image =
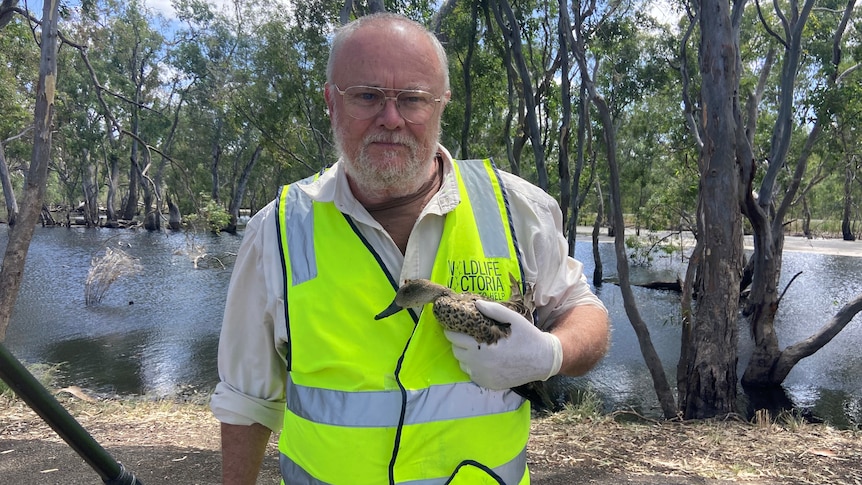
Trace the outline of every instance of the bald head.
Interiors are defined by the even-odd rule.
[[[368,29],[389,29],[407,34],[416,35],[427,39],[435,55],[438,66],[444,81],[444,90],[449,90],[448,59],[444,48],[434,34],[426,29],[423,25],[399,14],[384,12],[361,17],[337,29],[331,44],[326,74],[328,83],[333,81],[334,72],[343,52],[343,48],[356,33]]]

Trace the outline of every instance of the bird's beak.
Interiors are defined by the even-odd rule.
[[[379,320],[385,318],[394,314],[404,309],[393,301],[390,306],[374,317],[375,320]]]

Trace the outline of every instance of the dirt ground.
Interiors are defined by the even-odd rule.
[[[693,423],[640,421],[622,423],[633,416],[583,416],[567,411],[535,420],[527,454],[534,485],[602,484],[676,485],[691,484],[862,484],[862,431],[844,431],[787,417],[768,419],[763,415],[755,424],[732,419]],[[57,397],[98,442],[144,484],[216,484],[220,482],[219,427],[205,404],[124,400],[85,402],[62,393]],[[36,415],[20,401],[0,397],[0,485],[100,484],[100,477]],[[277,449],[272,440],[258,484],[278,484]]]

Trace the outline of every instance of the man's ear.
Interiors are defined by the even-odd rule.
[[[332,94],[331,85],[327,82],[324,86],[324,93],[325,101],[327,105],[329,112],[332,113],[333,109],[333,104],[334,100]]]

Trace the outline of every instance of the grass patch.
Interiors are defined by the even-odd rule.
[[[25,367],[45,388],[54,388],[61,377],[63,364],[40,364],[33,364],[25,365]],[[18,400],[18,397],[5,381],[0,380],[0,398],[8,400]]]

